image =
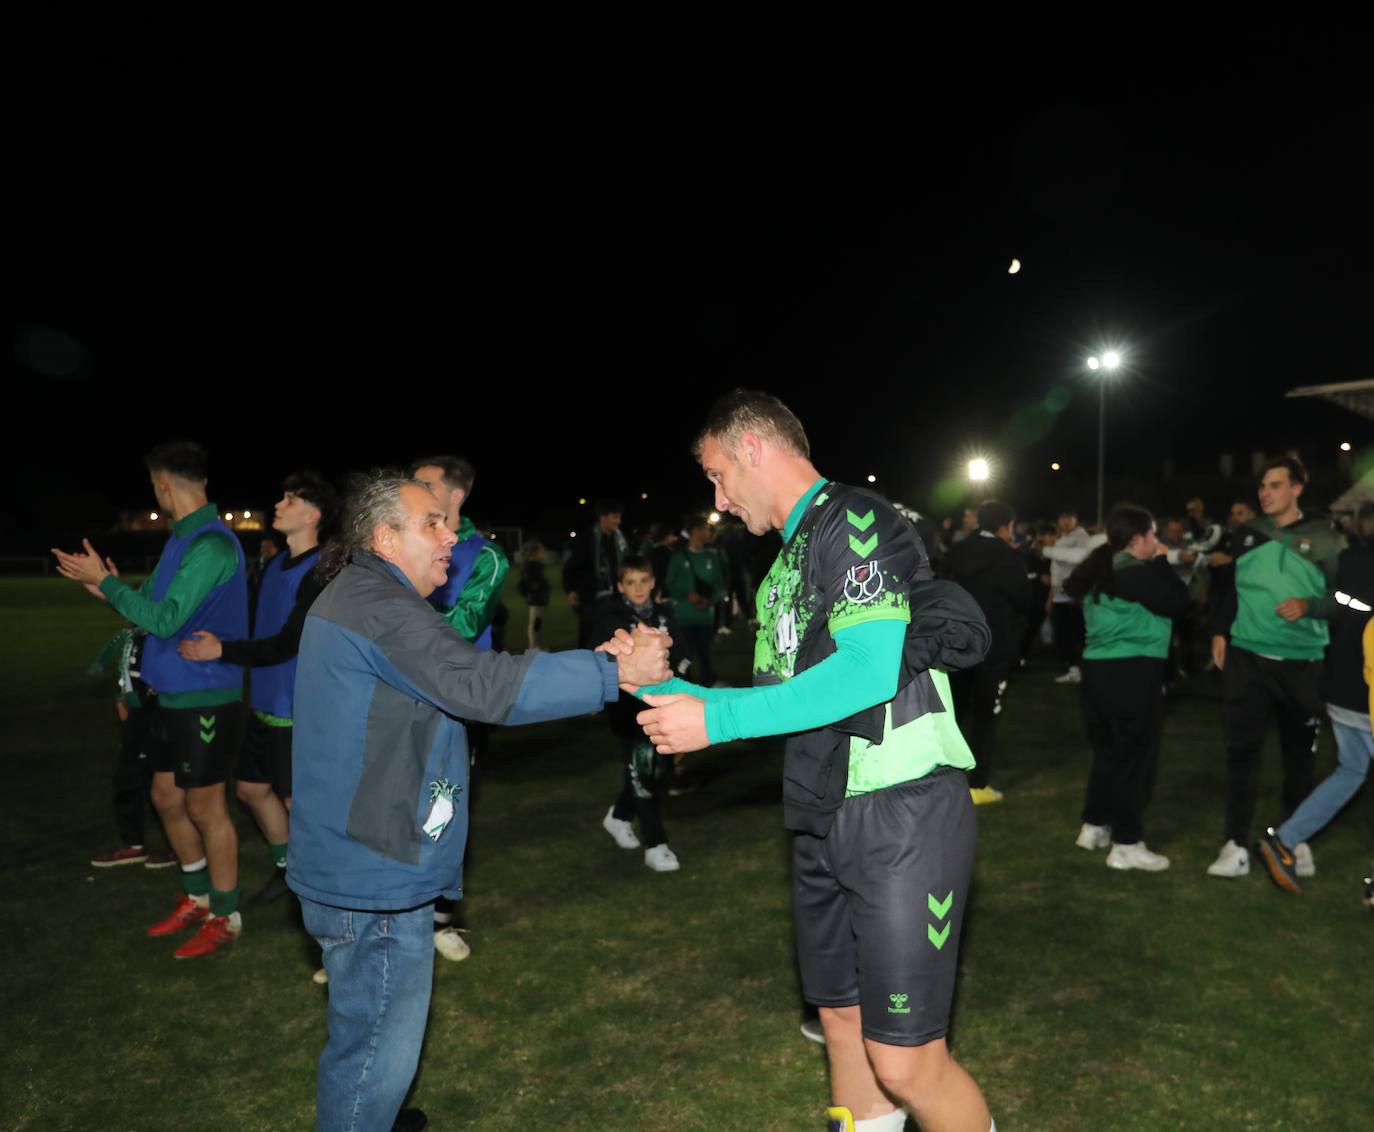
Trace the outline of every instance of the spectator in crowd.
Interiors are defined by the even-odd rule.
[[[1050,606],[1052,576],[1050,563],[1043,553],[1045,547],[1054,545],[1056,530],[1054,523],[1038,522],[1031,525],[1030,537],[1020,551],[1023,558],[1023,567],[1031,589],[1032,606],[1023,631],[1019,654],[1019,667],[1025,667],[1047,616]]]
[[[1284,770],[1283,801],[1289,815],[1312,791],[1315,750],[1324,707],[1319,685],[1321,661],[1329,639],[1327,619],[1338,609],[1331,586],[1341,541],[1327,518],[1304,514],[1299,504],[1307,482],[1307,470],[1297,458],[1285,455],[1263,465],[1258,494],[1262,516],[1236,531],[1236,585],[1230,602],[1222,608],[1212,646],[1214,664],[1223,671],[1227,760],[1227,790],[1223,847],[1207,871],[1211,876],[1233,878],[1249,874],[1249,832],[1257,797],[1258,762],[1270,718],[1276,716]],[[1292,845],[1297,877],[1312,876],[1316,868],[1307,842]]]
[[[620,530],[623,508],[618,501],[600,500],[595,503],[597,521],[584,538],[576,540],[564,564],[562,584],[578,621],[577,642],[579,648],[587,647],[593,609],[598,601],[614,594],[619,562],[628,552],[628,542]]]
[[[475,648],[424,599],[447,581],[455,535],[436,496],[422,482],[382,472],[360,482],[339,537],[331,541],[323,569],[332,579],[309,613],[301,640],[296,687],[295,809],[289,885],[300,899],[305,926],[322,946],[329,987],[328,1040],[318,1064],[316,1126],[322,1132],[347,1128],[389,1130],[400,1115],[404,1129],[423,1128],[424,1115],[399,1110],[413,1079],[424,1038],[433,976],[432,905],[437,896],[460,899],[468,819],[468,757],[463,720],[516,725],[597,711],[620,692],[665,679],[667,637],[645,632],[612,643],[623,655],[529,653],[521,658]]]
[[[977,509],[972,507],[964,507],[960,517],[960,527],[951,534],[951,546],[959,544],[975,532],[978,528]]]
[[[154,766],[163,760],[154,752],[158,741],[151,732],[152,713],[156,710],[156,694],[141,678],[140,670],[142,649],[146,634],[145,630],[124,628],[109,641],[87,671],[93,676],[116,668],[119,693],[114,703],[120,726],[114,784],[114,804],[119,846],[90,859],[93,867],[104,868],[140,864],[151,870],[176,865],[175,855],[169,851],[150,853],[146,845],[147,811]]]
[[[1209,579],[1207,617],[1209,636],[1224,634],[1226,626],[1219,624],[1220,610],[1234,602],[1236,543],[1236,533],[1257,517],[1255,506],[1248,500],[1236,500],[1229,509],[1227,529],[1215,548],[1208,556],[1208,575]],[[1208,666],[1215,667],[1209,656]]]
[[[1374,503],[1363,503],[1356,513],[1349,531],[1351,543],[1338,557],[1334,587],[1336,607],[1330,620],[1330,639],[1321,673],[1321,691],[1335,736],[1338,762],[1335,771],[1320,783],[1277,829],[1270,827],[1257,843],[1260,855],[1273,881],[1282,889],[1301,894],[1295,848],[1325,827],[1364,784],[1374,752],[1374,736],[1371,732],[1369,669],[1374,666],[1374,633],[1369,632],[1374,604]]]
[[[160,694],[153,722],[160,762],[154,767],[153,799],[180,866],[183,893],[169,917],[147,928],[150,937],[166,937],[197,926],[197,933],[174,952],[176,958],[202,958],[233,942],[240,932],[237,837],[225,794],[243,685],[242,669],[219,660],[200,665],[181,656],[177,646],[197,629],[208,629],[221,638],[242,639],[248,635],[246,565],[242,547],[207,496],[208,456],[203,448],[192,442],[173,442],[153,448],[145,460],[159,511],[171,516],[173,528],[152,575],[138,590],[128,586],[86,540],[84,555],[54,550],[62,574],[77,581],[146,633],[141,669],[143,679]]]
[[[607,706],[605,716],[619,749],[623,780],[620,794],[603,819],[603,827],[623,850],[644,847],[644,865],[656,872],[678,871],[681,864],[669,845],[661,814],[661,803],[669,762],[658,755],[635,720],[643,705],[637,698],[622,691],[618,701]],[[656,584],[648,558],[628,554],[619,564],[618,594],[599,602],[591,631],[594,639],[608,640],[619,630],[631,631],[643,624],[677,638],[677,627],[671,606],[653,601]],[[681,646],[674,644],[669,660],[675,671],[686,668]],[[632,822],[638,818],[639,836],[635,834]]]
[[[727,594],[726,571],[719,555],[711,545],[714,535],[713,526],[705,515],[694,515],[685,522],[688,541],[673,554],[668,570],[667,593],[681,631],[682,642],[699,682],[708,687],[715,686],[716,678],[712,655],[714,643],[716,606]]]
[[[521,575],[516,589],[528,605],[527,648],[532,651],[543,649],[542,627],[550,596],[550,586],[545,574],[546,566],[546,548],[537,540],[530,540],[523,544],[518,556],[521,567]]]
[[[426,599],[462,638],[484,652],[494,650],[494,623],[501,609],[501,598],[509,563],[503,548],[485,536],[462,511],[475,485],[475,469],[469,461],[452,455],[438,455],[413,460],[409,475],[430,488],[444,513],[444,522],[458,540],[450,552],[445,580]],[[460,914],[446,896],[438,896],[433,906],[435,952],[451,961],[461,961],[470,955],[470,948],[454,918]],[[469,794],[475,792],[478,776],[487,749],[488,727],[479,720],[468,724]]]
[[[1166,549],[1157,541],[1153,517],[1141,508],[1119,507],[1107,517],[1107,539],[1064,581],[1065,594],[1082,604],[1086,626],[1082,688],[1083,708],[1092,761],[1077,846],[1091,851],[1111,847],[1106,862],[1112,869],[1158,871],[1168,868],[1169,859],[1148,849],[1143,839],[1143,816],[1155,775],[1162,717],[1163,681],[1174,618],[1187,608],[1188,591],[1165,562]]]
[[[1063,671],[1054,682],[1077,684],[1081,682],[1080,660],[1084,641],[1084,622],[1082,608],[1063,591],[1064,583],[1074,568],[1085,560],[1090,551],[1105,542],[1105,535],[1091,536],[1079,524],[1075,508],[1067,506],[1061,509],[1056,521],[1057,536],[1053,544],[1044,546],[1041,553],[1051,562],[1051,603],[1049,613],[1052,622],[1055,645]]]
[[[967,740],[977,763],[968,776],[971,796],[976,805],[1000,801],[1004,794],[991,785],[998,718],[1002,711],[1009,673],[1018,656],[1024,624],[1031,611],[1031,589],[1021,557],[1011,546],[1015,514],[1011,507],[997,500],[987,500],[977,510],[978,527],[973,536],[954,546],[944,560],[943,576],[963,587],[975,599],[985,618],[992,638],[987,654],[979,664],[951,674],[950,681],[959,728]]]
[[[662,599],[665,595],[665,588],[671,556],[683,540],[679,530],[667,523],[655,523],[651,525],[647,546],[641,549],[641,555],[649,559],[656,582],[656,598]]]
[[[274,555],[264,572],[257,597],[251,637],[245,640],[222,640],[210,630],[197,629],[178,646],[182,658],[196,662],[223,661],[254,670],[250,683],[250,713],[245,725],[236,768],[236,795],[252,814],[265,839],[274,868],[270,881],[249,899],[248,904],[268,903],[285,894],[292,786],[293,695],[297,652],[306,614],[324,586],[316,573],[321,535],[335,519],[339,503],[331,486],[320,476],[310,472],[290,475],[283,483],[283,497],[275,506],[272,526],[286,541],[288,553]]]
[[[1191,598],[1201,560],[1197,550],[1191,546],[1189,529],[1181,518],[1171,517],[1165,521],[1164,533],[1158,539],[1166,550],[1166,560],[1190,595],[1190,602],[1183,614],[1175,618],[1170,649],[1170,661],[1167,667],[1170,680],[1176,675],[1189,680],[1195,673],[1194,652],[1197,622],[1195,606]]]
[[[1208,554],[1217,547],[1224,534],[1223,527],[1206,515],[1205,503],[1202,498],[1194,496],[1185,503],[1186,523],[1185,535],[1188,546],[1200,555]]]

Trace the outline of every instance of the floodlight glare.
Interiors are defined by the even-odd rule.
[[[641,500],[647,500],[648,496],[648,492],[641,492],[640,496]]]
[[[585,497],[580,497],[578,501],[579,505],[586,505],[587,501]]]
[[[234,519],[233,513],[225,513],[225,520],[231,523]]]
[[[151,512],[149,516],[150,520],[154,521],[158,520],[159,516],[157,512]]]
[[[1087,360],[1087,369],[1094,371],[1098,370],[1100,365],[1099,360],[1095,357],[1089,357]]]
[[[246,519],[250,519],[252,515],[252,511],[244,511],[242,516]]]
[[[970,479],[976,481],[984,481],[988,479],[990,474],[987,459],[976,458],[969,461],[968,466],[968,474]]]
[[[708,522],[712,524],[718,524],[721,520],[721,515],[717,512],[713,511],[708,516]]]
[[[867,481],[870,483],[875,483],[877,478],[875,474],[869,474],[867,477]]]
[[[1344,452],[1348,452],[1352,450],[1352,446],[1349,441],[1340,443],[1340,450]]]
[[[1119,366],[1120,362],[1120,355],[1115,351],[1108,351],[1103,355],[1102,362],[1103,366],[1109,370],[1113,370]]]
[[[1053,462],[1051,465],[1051,469],[1055,471],[1060,471],[1061,465],[1057,462]]]

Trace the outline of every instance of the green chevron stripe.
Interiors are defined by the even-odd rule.
[[[943,902],[937,901],[933,894],[928,894],[928,905],[929,911],[941,920],[946,918],[952,905],[953,894],[952,889]]]
[[[216,725],[216,720],[214,716],[209,717],[199,716],[199,723],[202,729],[208,729],[213,730]]]
[[[848,521],[861,532],[865,531],[875,522],[875,511],[871,509],[865,516],[861,518],[852,511],[847,509],[846,513]]]
[[[941,951],[949,935],[950,929],[950,925],[946,924],[942,930],[937,932],[934,925],[928,924],[928,939],[937,950]]]
[[[862,558],[867,558],[877,546],[880,539],[876,532],[867,540],[862,542],[853,535],[849,535],[849,544],[852,551]]]

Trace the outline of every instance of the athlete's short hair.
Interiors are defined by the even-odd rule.
[[[1278,456],[1265,462],[1260,469],[1259,476],[1261,481],[1269,471],[1283,468],[1288,471],[1290,482],[1295,485],[1305,485],[1308,481],[1308,471],[1298,458],[1290,455]]]
[[[409,475],[413,478],[420,467],[433,466],[440,468],[445,482],[449,488],[462,490],[466,496],[470,496],[475,480],[475,470],[472,464],[465,459],[450,455],[440,455],[412,460],[408,469]]]
[[[708,413],[706,421],[694,442],[692,450],[694,458],[700,460],[705,441],[714,438],[729,452],[733,452],[744,432],[753,432],[802,457],[810,458],[810,445],[801,422],[779,398],[767,392],[737,388],[718,399]]]
[[[208,454],[202,446],[192,441],[172,441],[156,445],[145,457],[145,465],[150,472],[164,472],[194,483],[204,483],[208,478]]]
[[[623,581],[627,573],[634,571],[646,573],[652,577],[654,572],[651,562],[645,557],[638,555],[627,555],[619,561],[617,569],[617,581]]]
[[[283,491],[291,493],[315,506],[320,512],[319,530],[322,534],[330,529],[339,512],[339,502],[338,497],[332,486],[319,474],[308,470],[287,476],[283,483]]]
[[[990,532],[994,532],[1004,526],[1015,522],[1016,516],[1015,510],[1007,504],[998,500],[993,499],[984,501],[977,510],[977,521],[979,529]]]
[[[1066,504],[1061,506],[1057,513],[1057,518],[1069,517],[1078,518],[1078,513],[1075,507],[1071,504]]]

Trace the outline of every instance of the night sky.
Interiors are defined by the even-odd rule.
[[[1252,451],[1295,447],[1318,469],[1317,498],[1342,490],[1336,443],[1366,444],[1368,423],[1326,403],[1283,401],[1292,386],[1374,377],[1367,81],[1329,53],[1339,35],[1309,41],[1289,28],[1207,38],[1166,29],[1072,41],[1057,27],[688,28],[564,25],[353,30],[349,36],[151,49],[38,47],[18,70],[7,189],[12,463],[4,542],[11,551],[55,529],[100,531],[116,511],[150,505],[141,453],[163,438],[197,437],[212,450],[211,496],[224,507],[269,506],[285,473],[309,465],[332,476],[441,449],[469,456],[479,469],[471,513],[489,523],[555,532],[591,522],[576,497],[613,493],[633,503],[630,520],[673,519],[710,499],[685,450],[711,398],[738,383],[776,391],[802,416],[822,471],[850,481],[874,472],[892,497],[929,511],[961,499],[957,473],[971,454],[993,459],[993,492],[1036,515],[1070,497],[1090,513],[1096,476],[1097,398],[1083,359],[1115,345],[1127,360],[1108,397],[1108,491],[1176,510],[1194,486],[1216,494],[1217,453],[1233,451],[1243,485]],[[1160,478],[1166,457],[1178,471],[1177,489]]]

